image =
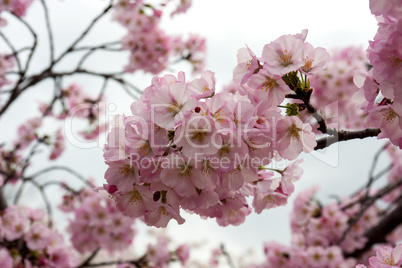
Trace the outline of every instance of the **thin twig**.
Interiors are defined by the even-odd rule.
[[[49,11],[46,3],[45,0],[41,0],[42,5],[44,9],[46,25],[47,27],[48,36],[50,49],[50,63],[52,66],[54,59],[54,40],[51,26],[49,14]]]
[[[84,262],[77,267],[77,268],[81,268],[89,265],[91,261],[95,258],[96,254],[99,252],[100,248],[97,248],[87,259],[83,261]]]
[[[41,170],[29,176],[31,178],[35,178],[46,173],[54,171],[59,170],[65,171],[73,175],[86,185],[93,188],[94,187],[96,187],[84,177],[80,174],[74,170],[68,167],[64,166],[53,166]]]
[[[45,204],[48,216],[48,227],[51,228],[52,226],[52,208],[50,204],[50,201],[46,194],[44,190],[44,187],[40,185],[36,182],[33,180],[27,180],[31,183],[38,189],[40,193]]]
[[[112,5],[113,0],[111,0],[108,6],[96,17],[95,17],[89,25],[79,37],[58,57],[54,62],[55,63],[59,62],[62,58],[70,52],[74,50],[75,46],[83,39],[85,38],[85,37],[88,33],[93,27],[99,19],[100,19],[112,8],[113,4]]]
[[[8,38],[4,35],[2,31],[0,31],[0,35],[8,46],[12,52],[11,56],[12,55],[15,55],[16,63],[17,61],[18,72],[20,73],[22,70],[21,62],[20,61],[17,55],[18,55],[18,52],[14,46]]]
[[[369,178],[368,182],[366,186],[366,198],[368,197],[371,186],[374,180],[374,171],[378,161],[379,157],[384,150],[391,144],[388,142],[377,151],[373,159],[373,162],[370,169],[369,174]]]
[[[23,19],[17,15],[13,13],[12,14],[23,24],[24,24],[32,35],[34,40],[32,47],[31,46],[31,51],[26,62],[25,67],[23,71],[23,75],[22,77],[27,73],[32,57],[37,46],[37,35],[33,28]],[[19,84],[18,82],[17,84]]]

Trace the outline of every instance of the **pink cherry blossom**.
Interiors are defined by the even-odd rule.
[[[215,127],[215,123],[212,117],[208,115],[204,116],[196,113],[194,113],[186,119],[176,130],[174,138],[174,142],[177,146],[182,147],[182,152],[185,156],[190,157],[195,157],[196,154],[211,155],[215,154],[221,148],[222,144],[222,139],[221,135],[217,132],[217,128]]]
[[[393,248],[389,246],[382,246],[377,249],[376,253],[376,257],[372,257],[369,259],[370,265],[374,268],[380,268],[385,267],[389,268],[394,267],[400,267],[402,263],[402,245],[399,245],[394,248]]]
[[[209,97],[215,94],[215,83],[216,83],[214,74],[212,71],[206,70],[208,71],[204,71],[201,75],[201,78],[197,78],[193,80],[190,84],[188,88],[191,93],[190,94],[191,96],[196,98],[199,99]]]
[[[289,72],[297,70],[304,65],[303,58],[303,41],[291,35],[284,35],[264,46],[262,54],[262,58],[267,66],[267,70],[272,74],[281,76]]]
[[[247,83],[247,85],[256,90],[253,93],[259,101],[267,100],[271,106],[276,106],[281,104],[285,100],[285,95],[291,93],[289,88],[282,79],[281,76],[271,74],[265,67],[256,74],[252,75]],[[268,66],[265,63],[264,66]]]
[[[276,128],[278,135],[278,142],[277,146],[279,154],[283,157],[292,160],[296,159],[301,152],[303,151],[307,153],[313,151],[315,146],[316,146],[315,135],[312,131],[311,125],[303,123],[299,118],[294,116],[284,118],[278,122]]]
[[[172,129],[183,120],[185,116],[189,114],[192,109],[196,106],[197,101],[190,97],[190,93],[187,89],[186,83],[180,82],[176,82],[169,85],[163,85],[150,99],[150,103],[151,113],[154,112],[154,123],[161,127],[168,129]]]
[[[237,60],[238,64],[233,71],[233,81],[237,84],[241,84],[241,85],[246,83],[250,76],[258,72],[258,71],[261,67],[259,62],[256,56],[252,50],[248,47],[243,47],[245,48],[240,48],[237,53]]]
[[[311,74],[323,69],[326,64],[328,63],[330,56],[326,49],[322,48],[323,47],[314,48],[311,44],[306,42],[304,45],[303,50],[303,54],[302,59],[303,57],[304,65],[299,69],[305,74]]]

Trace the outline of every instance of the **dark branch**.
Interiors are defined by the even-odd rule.
[[[0,187],[0,211],[2,211],[6,209],[7,207],[7,202],[4,196],[3,191],[4,188],[2,187]]]
[[[46,3],[45,0],[41,0],[42,5],[44,9],[46,23],[48,35],[49,40],[50,52],[50,60],[52,66],[54,59],[54,42],[52,30],[49,15],[49,11]]]
[[[373,137],[378,136],[381,131],[380,129],[366,129],[358,131],[348,131],[342,130],[328,129],[328,133],[331,132],[335,136],[330,136],[322,138],[318,140],[317,141],[317,145],[314,149],[316,150],[321,149],[328,147],[333,144],[341,141],[345,141],[355,139],[363,139],[369,137]]]
[[[364,247],[350,254],[347,254],[346,257],[351,257],[358,258],[365,252],[370,249],[373,245],[386,242],[385,237],[390,233],[397,227],[402,223],[402,200],[400,200],[397,205],[389,214],[385,215],[381,221],[375,226],[367,231],[364,236],[369,240]]]
[[[77,267],[78,268],[80,268],[88,266],[93,259],[94,259],[96,255],[99,251],[100,249],[98,248],[85,260],[84,261],[82,264]]]
[[[80,36],[70,45],[68,49],[59,56],[54,62],[55,63],[59,62],[62,58],[70,52],[74,50],[75,46],[84,38],[97,22],[99,20],[111,9],[113,5],[112,2],[114,1],[110,1],[109,5],[96,17],[93,20]]]

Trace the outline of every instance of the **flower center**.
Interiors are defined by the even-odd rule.
[[[291,61],[291,56],[289,52],[286,50],[285,50],[279,54],[279,60],[282,65],[286,67],[287,66],[293,63]]]
[[[387,120],[388,123],[392,124],[395,119],[397,116],[397,114],[393,109],[389,108],[384,114],[383,118],[386,120]]]
[[[262,85],[262,89],[264,89],[267,93],[270,89],[271,90],[278,85],[275,79],[273,79],[269,77],[267,77],[267,78],[263,84]]]
[[[208,133],[206,131],[202,130],[196,130],[193,134],[191,139],[199,142],[203,141],[206,137]]]
[[[388,57],[390,61],[392,67],[396,67],[399,66],[399,65],[402,61],[402,60],[394,55],[391,55]]]
[[[134,170],[135,171],[133,166],[129,165],[125,165],[125,166],[119,169],[120,174],[126,176],[131,175],[129,174],[134,174]]]
[[[389,254],[385,254],[385,257],[384,255],[382,261],[387,264],[392,265],[394,264],[393,261],[392,255],[391,257]]]
[[[246,69],[249,70],[250,70],[251,66],[251,61],[253,60],[248,60],[246,63]]]
[[[224,143],[226,144],[223,144],[221,148],[219,150],[219,154],[221,157],[226,156],[230,153],[231,150],[230,145],[229,143]]]
[[[314,59],[310,60],[308,57],[308,55],[304,60],[305,64],[302,68],[303,71],[305,72],[309,72],[311,69],[312,64],[314,61]]]
[[[160,206],[158,210],[160,216],[165,217],[169,215],[169,214],[164,206]]]
[[[179,167],[179,169],[178,176],[183,177],[189,177],[191,174],[191,167],[185,164],[181,164]]]
[[[172,113],[175,117],[181,110],[182,106],[179,106],[178,102],[176,100],[172,100],[169,104],[169,107],[167,108],[167,112]]]
[[[300,138],[300,134],[298,133],[302,130],[299,128],[294,124],[293,124],[288,128],[287,135],[288,137],[296,139]]]
[[[130,193],[132,194],[131,195],[129,201],[130,204],[137,204],[141,203],[142,198],[141,197],[140,193],[138,191],[134,191]]]

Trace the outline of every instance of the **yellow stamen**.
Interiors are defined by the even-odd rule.
[[[294,124],[292,124],[291,127],[288,128],[287,135],[288,137],[296,139],[300,138],[299,130],[300,131],[302,130],[299,128]]]
[[[291,61],[292,58],[290,54],[287,50],[284,50],[283,52],[279,54],[279,60],[282,65],[286,67],[287,66],[293,63]]]
[[[268,77],[264,83],[261,85],[263,86],[262,89],[264,89],[267,93],[270,89],[271,90],[277,86],[278,84],[276,80],[269,77]]]

